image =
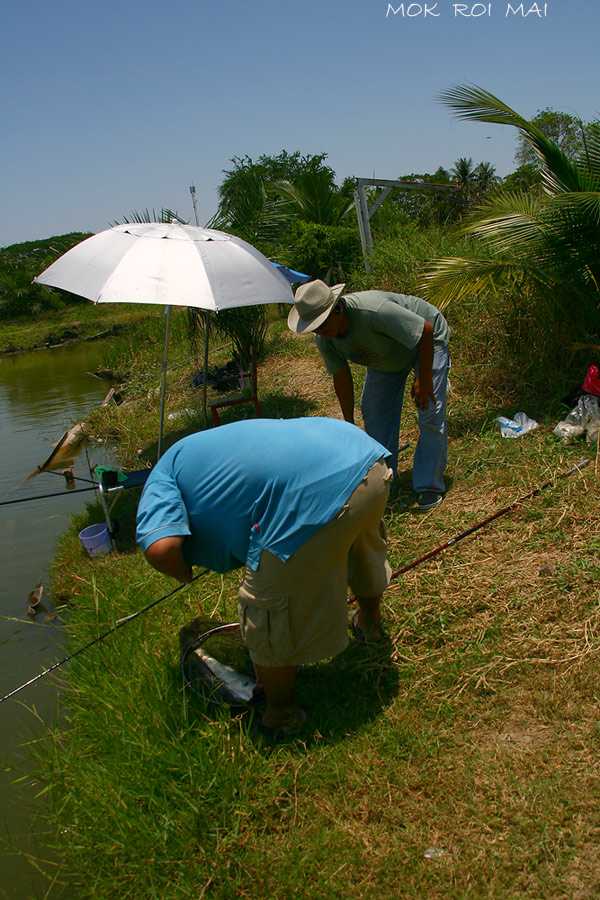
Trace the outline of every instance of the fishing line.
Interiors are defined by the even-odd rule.
[[[120,620],[111,628],[83,646],[43,671],[35,677],[24,683],[0,699],[0,703],[10,698],[19,692],[82,653],[89,648],[98,643],[122,627],[160,603],[169,598],[186,586],[191,584],[195,581],[210,571],[206,569],[194,576],[188,581],[181,584],[165,595],[149,604],[142,609]]]
[[[87,478],[83,476],[75,474],[71,472],[70,478],[71,476],[74,481],[81,481],[90,484],[99,485],[93,478]],[[65,470],[53,470],[41,468],[38,467],[40,473],[54,474],[60,477],[65,477]]]
[[[589,463],[589,459],[582,459],[576,465],[516,500],[511,504],[501,509],[475,525],[452,538],[443,544],[392,574],[390,580],[393,580],[469,536],[495,520],[511,511],[520,504],[534,497],[542,491],[555,484],[561,478],[567,477],[581,470]],[[353,597],[348,600],[348,605],[353,604],[357,598]]]
[[[9,500],[4,500],[0,501],[0,506],[40,499],[51,498],[58,496],[65,496],[84,491],[98,490],[101,486],[92,479],[77,475],[72,474],[73,481],[81,481],[88,484],[93,485],[93,487],[83,488],[72,488],[54,493],[43,494]],[[38,467],[38,473],[54,474],[64,478],[66,473],[64,471],[50,470]],[[17,485],[8,492],[8,495],[22,485]]]

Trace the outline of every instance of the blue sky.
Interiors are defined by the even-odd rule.
[[[195,184],[201,225],[217,210],[216,189],[232,157],[280,152],[325,153],[340,182],[346,175],[387,178],[449,166],[461,155],[491,162],[502,176],[514,169],[515,131],[501,126],[460,122],[434,97],[452,84],[473,83],[487,89],[528,117],[548,106],[591,119],[600,113],[599,0],[551,0],[536,4],[494,0],[483,3],[390,3],[378,0],[105,0],[101,3],[72,0],[4,2],[0,30],[0,67],[2,139],[0,146],[0,246],[78,230],[99,231],[136,209],[170,207],[187,219],[193,217],[189,186]]]

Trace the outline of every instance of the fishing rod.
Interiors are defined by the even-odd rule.
[[[402,575],[454,545],[512,510],[520,504],[532,498],[550,486],[554,485],[560,478],[564,478],[582,470],[590,461],[585,458],[571,468],[519,498],[509,505],[499,510],[485,519],[455,536],[443,544],[400,569],[392,574],[390,580],[393,580]],[[357,599],[353,597],[347,601],[349,606]]]
[[[188,581],[181,584],[165,595],[149,604],[142,609],[118,621],[114,626],[72,653],[54,664],[18,687],[0,699],[0,703],[12,697],[25,688],[31,685],[72,659],[79,655],[89,648],[98,643],[122,627],[148,611],[155,606],[172,596],[183,588],[210,572],[206,569],[194,576]]]
[[[100,485],[95,485],[94,487],[90,487],[70,489],[69,491],[60,491],[52,493],[37,495],[5,501],[0,501],[0,506],[7,505],[35,500],[55,497],[60,496],[70,496],[75,493],[99,490]]]
[[[66,479],[68,491],[61,491],[8,500],[0,501],[1,506],[41,499],[52,498],[58,496],[65,496],[84,491],[99,490],[101,485],[92,479],[74,474],[70,468],[62,471],[50,470],[38,466],[37,468],[39,473],[55,474]],[[93,486],[85,488],[74,488],[75,481],[81,481]]]
[[[499,510],[482,521],[452,538],[448,541],[394,573],[390,578],[394,579],[403,574],[474,533],[498,518],[508,513],[521,503],[531,499],[544,490],[557,482],[559,478],[565,478],[581,470],[589,463],[589,459],[582,459],[576,465],[528,493],[519,498],[509,505]]]

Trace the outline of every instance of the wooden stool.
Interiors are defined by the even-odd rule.
[[[221,425],[218,413],[218,409],[239,405],[245,403],[254,403],[256,411],[258,417],[262,417],[262,413],[260,407],[257,394],[257,361],[254,355],[251,364],[251,371],[248,375],[248,380],[250,384],[249,388],[228,396],[221,398],[216,398],[209,401],[207,405],[211,409],[214,425],[217,426]]]

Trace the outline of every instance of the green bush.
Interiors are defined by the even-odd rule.
[[[56,310],[80,302],[80,298],[48,287],[32,283],[33,279],[64,253],[90,235],[82,233],[73,233],[37,241],[15,244],[0,250],[0,319],[14,319],[35,317],[44,311]]]

